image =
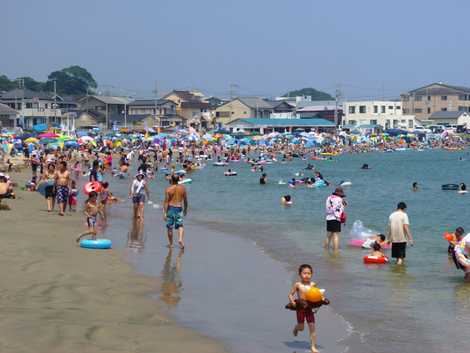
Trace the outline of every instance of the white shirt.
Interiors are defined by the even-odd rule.
[[[326,200],[326,219],[327,221],[331,220],[335,220],[340,221],[341,217],[341,215],[344,211],[344,207],[343,200],[342,198],[336,195],[330,195]]]
[[[407,238],[404,231],[404,225],[409,225],[408,215],[404,212],[400,210],[397,210],[391,214],[389,218],[389,224],[388,239],[393,243],[407,242]]]

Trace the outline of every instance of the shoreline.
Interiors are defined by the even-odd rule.
[[[52,352],[101,352],[170,352],[179,353],[183,351],[200,352],[227,352],[221,344],[192,330],[179,326],[165,314],[162,305],[149,297],[160,286],[154,278],[136,274],[131,265],[122,260],[122,251],[92,251],[79,248],[75,241],[76,235],[83,231],[83,214],[79,211],[60,218],[56,212],[48,213],[45,209],[45,202],[39,194],[17,189],[17,199],[3,201],[11,206],[11,211],[0,211],[2,246],[0,252],[1,263],[0,272],[8,286],[0,291],[3,313],[0,324],[3,334],[0,340],[0,351],[9,353]],[[31,173],[27,168],[24,172],[11,174],[20,187]]]
[[[154,294],[154,298],[164,304],[166,311],[178,324],[201,333],[223,343],[232,353],[249,353],[280,352],[309,349],[308,337],[305,333],[293,338],[291,331],[295,322],[295,314],[284,309],[287,299],[287,294],[295,276],[288,264],[272,257],[250,239],[221,230],[213,230],[195,222],[189,217],[185,224],[187,237],[186,248],[183,254],[178,248],[166,249],[166,238],[160,209],[156,213],[147,207],[145,217],[146,229],[142,237],[145,241],[144,248],[138,250],[128,248],[128,239],[122,230],[131,220],[122,218],[106,231],[108,235],[118,247],[125,248],[126,260],[131,263],[138,273],[157,278],[162,282],[165,290]],[[317,313],[320,351],[339,353],[344,352],[347,348],[352,329],[350,324],[334,311],[334,304],[330,307],[324,307]],[[119,209],[114,209],[117,216],[122,214]],[[127,237],[131,237],[132,229]]]

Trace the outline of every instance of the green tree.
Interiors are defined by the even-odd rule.
[[[24,87],[27,89],[34,91],[43,91],[45,87],[45,84],[46,83],[37,81],[30,77],[23,77],[16,79],[23,79],[24,81]]]
[[[48,81],[46,83],[46,90],[53,91],[53,81],[56,79],[57,93],[63,95],[85,95],[88,90],[92,91],[98,86],[92,75],[84,68],[74,65],[61,70],[52,72],[48,77]]]
[[[15,82],[10,80],[6,75],[0,75],[0,91],[8,91],[13,89],[16,87],[16,83]]]
[[[305,96],[310,96],[312,100],[334,100],[334,98],[329,94],[325,92],[320,91],[313,88],[303,88],[303,89],[291,91],[285,94],[284,96],[288,97]]]

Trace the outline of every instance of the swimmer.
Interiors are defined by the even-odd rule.
[[[368,164],[366,163],[362,165],[361,169],[366,170],[366,169],[370,169]]]
[[[265,185],[267,182],[267,174],[265,173],[263,173],[260,178],[259,182],[261,185]]]
[[[368,249],[372,248],[374,243],[380,244],[378,245],[381,247],[383,247],[386,243],[386,238],[384,234],[377,234],[377,235],[367,238],[363,244],[362,243],[362,248],[364,248]]]
[[[316,338],[315,317],[311,307],[305,299],[306,294],[311,288],[317,285],[311,281],[313,273],[313,269],[309,264],[304,264],[299,267],[298,273],[301,280],[293,284],[288,296],[290,303],[297,308],[296,312],[297,318],[297,323],[293,330],[293,335],[297,336],[299,331],[300,332],[304,330],[304,322],[307,321],[311,343],[311,352],[315,353],[319,352],[316,347]]]
[[[460,242],[463,237],[465,232],[463,228],[464,227],[457,227],[455,231],[450,235],[452,235],[452,239],[447,241],[449,242],[448,251],[449,254],[453,254],[455,247],[458,242]]]
[[[383,257],[386,255],[382,252],[382,248],[379,243],[375,242],[374,242],[372,246],[372,250],[370,254],[368,255],[371,256],[379,257]]]
[[[291,195],[285,195],[281,197],[281,204],[285,206],[290,206],[294,203],[293,202]]]
[[[412,187],[412,191],[415,192],[419,190],[418,184],[417,182],[413,182]]]
[[[464,183],[460,183],[459,186],[459,191],[461,192],[465,192],[467,191],[466,186],[466,184]]]

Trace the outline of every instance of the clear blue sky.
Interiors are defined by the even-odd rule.
[[[156,79],[161,92],[176,88],[198,88],[210,94],[227,95],[231,83],[239,84],[238,94],[278,95],[290,89],[312,86],[332,93],[339,83],[347,98],[394,96],[405,90],[436,81],[470,86],[469,67],[470,41],[470,0],[460,0],[212,0],[1,0],[1,19],[0,72],[12,78],[25,74],[44,81],[51,71],[76,64],[86,67],[99,83],[138,91],[143,94],[152,90]]]

